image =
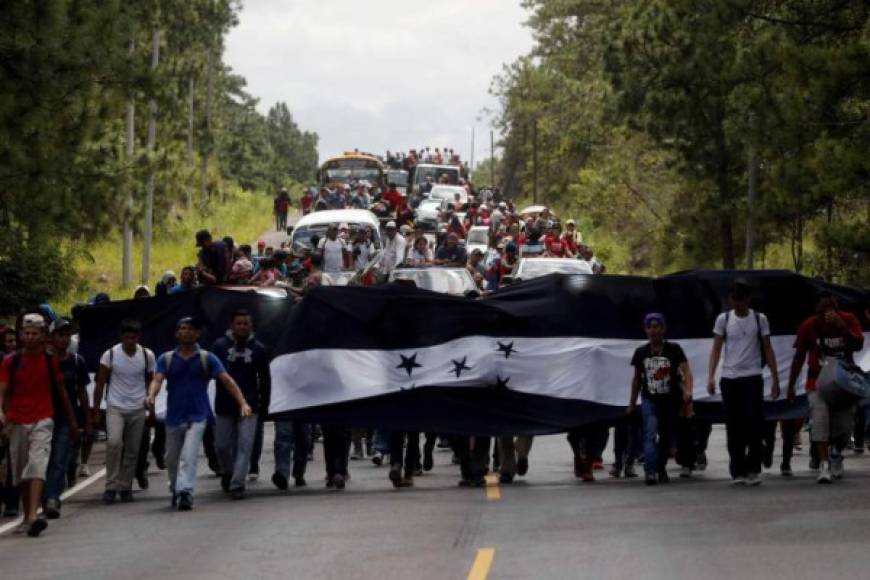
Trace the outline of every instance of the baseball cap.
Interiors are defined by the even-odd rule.
[[[403,235],[409,233],[411,230],[410,226],[406,224],[403,224],[399,229],[400,231]]]
[[[44,328],[46,325],[46,321],[45,317],[41,314],[37,313],[30,313],[24,315],[22,319],[21,326],[23,328],[33,327],[38,328]]]
[[[391,220],[386,223],[385,228],[396,228],[396,222]]]
[[[64,318],[59,318],[50,325],[50,333],[53,334],[62,330],[67,329],[72,329],[72,325],[70,321]]]
[[[665,326],[665,317],[662,313],[656,312],[650,312],[644,316],[643,324],[646,328],[650,323],[654,321],[658,322],[661,326]]]
[[[566,221],[566,225],[576,225],[576,223],[574,219],[569,219]]]

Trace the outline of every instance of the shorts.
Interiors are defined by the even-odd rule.
[[[37,479],[45,480],[49,461],[54,423],[53,419],[47,418],[34,423],[24,424],[11,423],[9,427],[10,465],[13,485],[18,485],[25,480]]]
[[[849,436],[853,430],[854,412],[854,406],[840,410],[831,410],[823,398],[816,391],[809,391],[808,396],[810,411],[810,419],[812,423],[811,438],[812,442],[827,442]]]

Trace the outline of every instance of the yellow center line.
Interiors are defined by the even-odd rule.
[[[476,557],[467,578],[470,580],[486,580],[488,576],[494,558],[495,548],[482,548],[477,551]]]
[[[490,474],[485,476],[486,484],[486,496],[488,500],[496,500],[501,499],[500,489],[499,484],[498,478],[495,474]]]

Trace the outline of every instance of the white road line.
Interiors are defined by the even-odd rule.
[[[61,499],[65,500],[87,487],[99,479],[105,476],[106,471],[105,468],[101,468],[101,469],[86,479],[76,484],[76,485],[62,493]],[[17,527],[24,520],[23,516],[19,516],[18,518],[6,524],[0,526],[0,535],[10,531]]]

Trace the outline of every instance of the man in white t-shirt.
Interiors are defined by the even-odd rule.
[[[137,321],[124,321],[121,326],[121,342],[108,350],[102,355],[96,377],[93,409],[98,411],[106,388],[106,430],[107,434],[106,455],[106,487],[103,497],[104,504],[113,504],[119,495],[122,502],[133,502],[132,483],[138,460],[139,451],[147,416],[144,404],[148,385],[155,369],[155,357],[152,351],[139,345],[142,331],[141,326]]]
[[[395,221],[389,221],[384,227],[385,235],[384,246],[382,259],[380,263],[382,272],[387,275],[396,267],[404,261],[406,252],[406,240],[397,230],[397,226]]]
[[[771,399],[779,399],[780,388],[776,361],[770,340],[770,327],[766,316],[749,308],[751,290],[746,280],[738,279],[731,286],[730,295],[733,309],[719,315],[714,325],[714,340],[709,360],[708,391],[712,396],[716,390],[715,375],[721,357],[722,367],[720,384],[724,409],[728,450],[730,458],[730,474],[735,484],[758,485],[761,481],[762,443],[764,419],[764,384],[762,372],[765,365],[769,367],[772,377]]]
[[[326,238],[319,241],[318,248],[323,257],[323,271],[328,273],[331,272],[339,272],[345,269],[346,261],[346,257],[349,252],[346,242],[337,236],[339,231],[337,224],[331,224],[327,231]]]
[[[352,254],[354,270],[358,272],[364,270],[374,256],[375,250],[373,243],[368,239],[368,231],[364,226],[360,226],[355,233],[355,238],[353,242],[351,250]]]

